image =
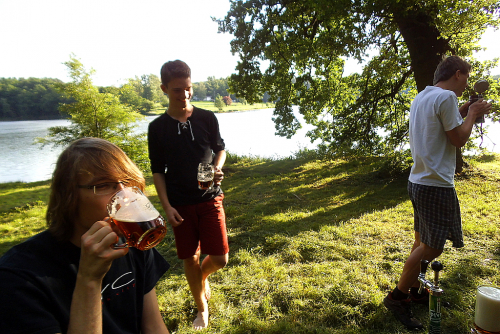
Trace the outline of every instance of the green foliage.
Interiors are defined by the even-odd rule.
[[[410,172],[413,163],[413,159],[411,158],[411,154],[408,149],[404,151],[395,151],[390,154],[383,157],[383,163],[378,172],[378,176],[382,178],[386,178],[399,177],[403,175],[408,176]]]
[[[291,106],[297,106],[305,121],[315,127],[307,134],[312,140],[321,139],[326,147],[338,154],[388,154],[403,147],[407,141],[409,105],[419,90],[431,84],[436,66],[443,55],[456,54],[472,62],[477,76],[487,76],[496,62],[477,63],[472,57],[472,52],[479,49],[478,40],[488,26],[498,26],[500,2],[493,0],[459,0],[395,1],[313,0],[278,2],[272,0],[254,1],[231,0],[231,7],[225,18],[217,20],[220,32],[232,33],[231,52],[241,55],[236,74],[231,75],[229,83],[231,91],[252,103],[262,100],[264,93],[268,92],[272,101],[276,101],[275,118],[276,128],[279,135],[290,137],[301,127]],[[363,63],[362,72],[344,75],[345,58],[354,58]],[[495,101],[500,100],[498,86],[493,86],[488,93]],[[498,119],[498,103],[493,111],[493,119]]]
[[[79,60],[73,56],[65,64],[68,68],[72,82],[58,87],[66,96],[70,97],[73,102],[63,104],[59,107],[60,111],[70,117],[71,125],[65,126],[51,127],[47,136],[43,138],[37,138],[37,142],[43,145],[50,143],[56,145],[65,146],[77,139],[85,137],[92,137],[103,138],[116,144],[124,150],[130,158],[139,164],[145,171],[144,155],[147,150],[144,135],[136,135],[133,131],[137,126],[136,122],[144,117],[133,111],[127,106],[120,103],[119,98],[111,93],[101,92],[92,83],[91,77],[92,71],[87,72]]]
[[[215,99],[214,106],[220,111],[222,111],[225,105],[224,101],[222,97],[223,96],[217,95]]]
[[[62,81],[55,79],[22,78],[18,79],[14,78],[0,78],[0,119],[48,119],[61,117],[58,110],[59,103],[66,103],[70,101],[58,92],[55,86],[63,85]]]
[[[207,81],[201,82],[193,83],[193,93],[194,101],[205,101],[208,96],[214,101],[214,97],[218,95],[223,96],[228,96],[232,99],[236,99],[236,96],[230,92],[228,81],[228,78],[223,78],[217,79],[213,76],[209,76]]]
[[[193,83],[193,94],[194,100],[199,101],[205,101],[207,97],[207,88],[204,82],[199,82],[197,83]]]
[[[127,84],[122,85],[117,95],[119,96],[120,102],[126,104],[136,111],[143,113],[147,113],[154,109],[168,106],[168,97],[164,95],[160,87],[161,83],[160,79],[151,73],[150,75],[142,75],[141,78],[136,77],[133,79],[129,79]]]
[[[207,93],[205,94],[211,96],[213,100],[217,95],[224,96],[228,95],[228,89],[229,87],[227,78],[223,78],[217,79],[213,76],[210,76],[206,82],[204,82],[206,89]]]
[[[247,100],[246,99],[242,97],[238,97],[238,101],[242,104],[245,105],[247,104]]]

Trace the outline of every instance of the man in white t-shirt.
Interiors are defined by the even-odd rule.
[[[459,108],[457,99],[465,90],[471,66],[458,56],[451,56],[444,59],[438,66],[434,75],[434,86],[429,86],[419,93],[412,103],[410,110],[409,132],[410,146],[414,163],[411,170],[408,185],[408,192],[414,208],[414,221],[415,239],[411,253],[404,265],[403,271],[396,287],[384,300],[384,304],[406,327],[414,329],[422,328],[422,324],[411,315],[410,303],[428,304],[428,291],[418,295],[420,264],[421,259],[431,261],[442,253],[447,238],[453,242],[453,247],[463,247],[463,240],[459,202],[454,187],[454,177],[456,161],[456,149],[465,145],[470,136],[476,118],[490,112],[491,104],[481,99],[473,104],[468,102]]]

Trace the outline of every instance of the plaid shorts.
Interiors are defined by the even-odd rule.
[[[459,248],[464,246],[459,202],[454,188],[427,186],[408,182],[408,191],[414,210],[414,230],[420,234],[420,241],[425,244],[433,248],[443,250],[447,239],[451,240],[454,247]]]

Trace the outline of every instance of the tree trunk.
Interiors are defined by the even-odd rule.
[[[411,64],[417,86],[418,92],[422,91],[425,87],[433,84],[434,71],[444,55],[450,48],[447,40],[441,38],[440,33],[432,19],[425,11],[417,9],[413,11],[407,12],[394,13],[394,19],[397,24],[407,46],[411,57]]]
[[[424,90],[426,86],[433,85],[434,73],[437,66],[442,59],[446,52],[451,50],[447,40],[441,38],[439,31],[433,22],[433,19],[425,12],[417,9],[413,12],[403,12],[403,15],[394,13],[394,18],[404,39],[410,54],[412,68],[418,91]],[[464,163],[461,148],[456,148],[456,168],[455,173],[462,173]]]

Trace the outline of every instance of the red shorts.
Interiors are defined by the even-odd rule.
[[[224,194],[221,195],[209,201],[191,205],[176,206],[175,208],[183,219],[182,224],[173,228],[177,251],[178,259],[186,259],[191,257],[196,254],[197,250],[201,248],[201,253],[211,255],[223,255],[229,252],[228,242],[223,204]]]

